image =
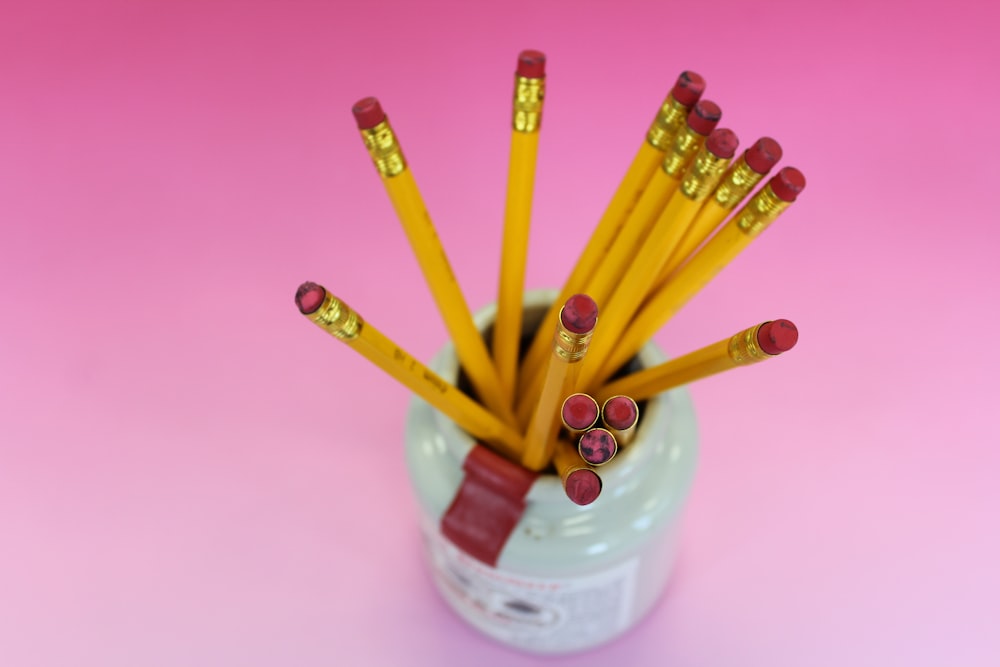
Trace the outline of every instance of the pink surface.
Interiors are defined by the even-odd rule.
[[[483,3],[96,2],[8,2],[0,28],[0,582],[0,663],[13,666],[304,665],[995,665],[1000,654],[999,426],[993,412],[997,391],[997,146],[997,12],[984,2],[713,3],[702,30],[669,3]],[[352,120],[351,104],[377,94],[389,114],[471,305],[495,299],[514,59],[526,46],[545,50],[548,76],[527,284],[534,287],[560,284],[631,159],[657,107],[682,69],[698,71],[744,145],[769,134],[810,181],[799,202],[658,335],[669,354],[681,354],[768,318],[790,317],[803,334],[797,349],[768,363],[705,380],[691,387],[701,424],[701,456],[676,577],[653,614],[621,640],[586,655],[544,661],[514,653],[469,630],[439,599],[418,556],[420,542],[401,452],[406,391],[302,319],[292,298],[302,280],[320,281],[424,360],[445,341],[443,328]],[[948,123],[950,103],[978,110],[971,123]]]

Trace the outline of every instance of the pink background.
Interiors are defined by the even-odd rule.
[[[0,662],[10,666],[309,665],[995,665],[1000,657],[1000,483],[1000,428],[990,405],[996,397],[998,125],[996,10],[983,1],[711,4],[559,2],[516,3],[96,2],[8,2],[0,32]],[[761,134],[773,134],[810,183],[798,203],[659,334],[668,353],[678,355],[767,318],[788,317],[800,326],[802,341],[788,356],[691,386],[701,426],[701,461],[685,519],[681,559],[668,595],[626,638],[588,654],[548,661],[513,653],[467,628],[439,599],[424,568],[401,445],[407,391],[301,319],[291,302],[295,287],[307,278],[324,283],[424,360],[444,342],[444,330],[348,111],[356,98],[379,95],[393,122],[470,304],[477,308],[495,298],[513,69],[519,49],[546,50],[550,76],[539,162],[528,284],[552,287],[564,279],[678,71],[696,69],[745,145]]]

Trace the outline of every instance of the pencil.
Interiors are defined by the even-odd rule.
[[[604,426],[614,437],[619,446],[628,445],[634,438],[637,428],[639,416],[638,406],[635,399],[627,395],[617,394],[611,396],[604,401],[601,410],[601,416]]]
[[[682,356],[623,377],[608,384],[597,392],[598,397],[611,397],[624,393],[638,400],[644,400],[667,390],[734,368],[761,362],[781,354],[793,348],[798,339],[798,330],[790,320],[779,319],[762,323],[741,331],[729,337]]]
[[[600,418],[600,407],[593,397],[585,393],[573,393],[564,400],[560,411],[562,424],[571,438],[575,440],[587,430],[595,426]]]
[[[666,285],[650,295],[617,341],[615,348],[606,358],[599,373],[588,376],[588,382],[598,387],[619,368],[629,361],[648,340],[701,289],[708,283],[792,204],[805,186],[805,179],[801,172],[793,167],[784,167],[733,216],[696,254],[692,259],[681,267]],[[581,388],[586,390],[587,386],[581,377]]]
[[[513,424],[515,420],[511,403],[506,400],[496,369],[482,336],[476,326],[413,177],[404,157],[398,141],[378,100],[368,96],[353,106],[353,113],[363,140],[370,154],[408,239],[455,348],[458,358],[479,399],[506,423]]]
[[[602,481],[598,473],[581,458],[576,448],[567,440],[560,438],[554,449],[552,461],[568,498],[578,505],[584,506],[593,502],[600,495],[603,485]]]
[[[596,427],[585,432],[578,441],[578,452],[585,462],[595,467],[603,465],[611,461],[617,453],[618,445],[614,436],[608,429]]]
[[[721,118],[722,112],[719,106],[713,102],[706,100],[700,100],[688,115],[686,124],[677,134],[671,148],[666,154],[662,168],[665,173],[673,179],[678,187],[683,175],[705,142],[707,138],[717,125]]]
[[[616,280],[613,291],[607,298],[607,305],[602,308],[602,331],[615,332],[628,328],[631,319],[649,293],[662,266],[671,253],[684,230],[725,170],[735,152],[738,142],[735,133],[727,129],[714,129],[697,153],[695,160],[684,174],[679,188],[654,224],[643,244],[636,250],[623,275]],[[617,335],[602,335],[597,337],[589,353],[588,363],[581,372],[580,382],[583,387],[590,386],[612,349],[618,345]]]
[[[685,123],[678,133],[660,168],[656,170],[635,207],[628,216],[612,246],[586,286],[586,292],[606,308],[610,297],[633,262],[634,257],[645,246],[654,225],[680,185],[683,169],[676,173],[667,170],[668,166],[689,165],[721,117],[721,111],[715,103],[708,100],[699,100],[688,115]]]
[[[772,169],[782,156],[782,149],[776,140],[764,136],[741,155],[727,170],[711,195],[699,211],[658,276],[654,289],[664,284],[671,273],[690,257],[694,252]]]
[[[620,293],[620,285],[629,273],[635,276],[634,266],[636,254],[649,247],[647,240],[652,226],[678,186],[683,172],[675,174],[666,170],[690,163],[721,117],[721,111],[716,103],[700,98],[689,112],[682,127],[677,132],[661,165],[662,169],[657,169],[611,245],[586,282],[585,291],[605,309],[613,300],[612,294]],[[523,423],[527,413],[534,404],[541,389],[541,366],[536,364],[530,350],[522,365],[522,376],[520,396],[515,407],[519,423]],[[602,359],[608,345],[613,344],[613,337],[601,337],[598,359]],[[592,360],[584,367],[583,374],[586,382],[597,369],[593,366],[600,364]],[[642,277],[651,281],[657,274],[653,273]],[[650,283],[637,298],[644,298]],[[621,322],[617,320],[615,326],[620,326]]]
[[[662,271],[663,267],[677,251],[679,244],[708,197],[715,189],[732,160],[738,145],[738,138],[732,130],[724,129],[714,129],[685,173],[678,189],[656,223],[655,228],[662,227],[665,231],[665,237],[658,241],[662,257],[660,262]]]
[[[520,53],[515,78],[511,140],[496,317],[493,331],[492,350],[505,402],[512,406],[516,388],[522,326],[523,295],[539,135],[545,87],[545,56],[541,51],[525,50]]]
[[[300,313],[328,333],[342,341],[445,415],[475,438],[483,440],[509,459],[517,461],[525,447],[520,435],[481,405],[425,366],[363,319],[359,314],[318,284],[306,282],[297,289],[295,300]]]
[[[525,449],[521,461],[522,465],[532,470],[539,471],[549,464],[560,423],[560,408],[565,395],[574,391],[575,380],[582,360],[586,354],[598,317],[597,304],[586,294],[577,294],[569,298],[560,311],[559,323],[552,341],[552,349],[541,393],[530,419],[525,437]]]
[[[528,392],[530,386],[538,377],[547,357],[548,332],[556,326],[560,305],[575,293],[585,292],[585,287],[613,244],[623,224],[663,160],[677,132],[683,125],[692,107],[698,102],[705,88],[704,79],[696,72],[684,71],[679,76],[651,123],[645,138],[560,292],[543,318],[522,360],[518,386],[522,396]]]

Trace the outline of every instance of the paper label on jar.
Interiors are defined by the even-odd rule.
[[[490,567],[469,556],[441,537],[433,535],[428,540],[431,567],[440,589],[457,611],[471,623],[486,633],[508,643],[539,651],[561,651],[592,646],[623,631],[631,623],[638,562],[634,557],[595,573],[565,578],[543,578],[514,574]]]

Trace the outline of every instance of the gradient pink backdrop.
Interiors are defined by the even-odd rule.
[[[0,36],[0,661],[9,666],[312,665],[995,665],[1000,658],[1000,429],[996,418],[997,220],[998,12],[982,2],[711,3],[696,11],[681,3],[117,2],[7,3]],[[745,143],[762,134],[775,135],[810,182],[800,201],[658,336],[669,353],[678,355],[765,318],[791,317],[803,332],[799,347],[781,360],[694,384],[702,452],[675,580],[653,614],[621,640],[588,654],[546,661],[511,652],[468,629],[440,601],[425,571],[400,444],[408,393],[298,317],[291,298],[301,280],[322,281],[425,360],[445,341],[444,330],[348,112],[356,98],[377,94],[390,114],[470,304],[479,307],[495,298],[513,66],[518,50],[532,46],[548,52],[549,75],[528,284],[551,287],[563,280],[677,72],[694,68]]]

